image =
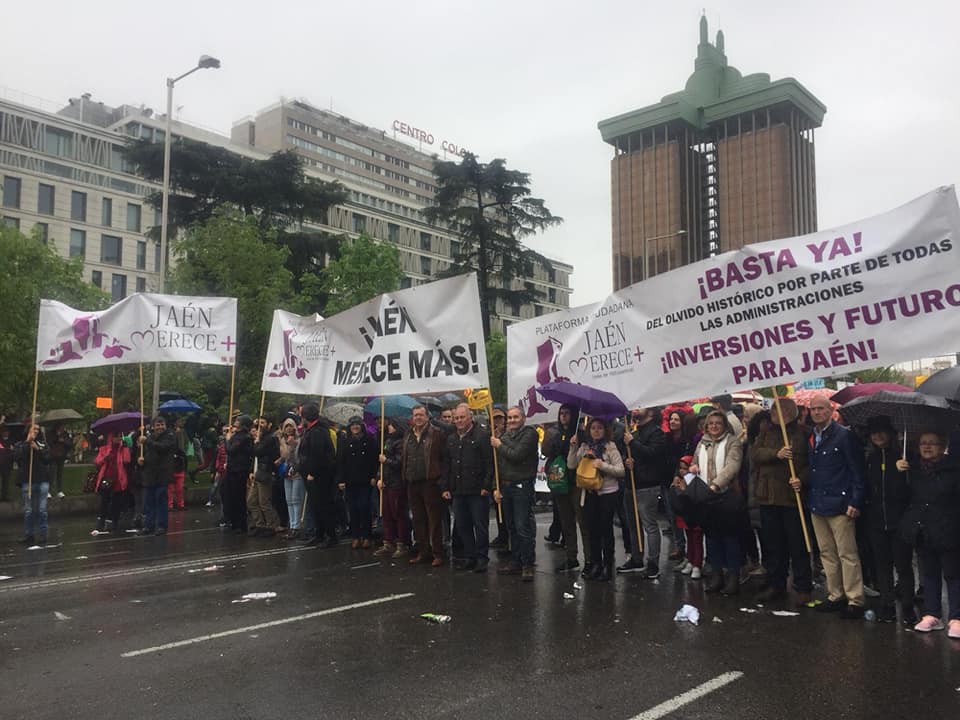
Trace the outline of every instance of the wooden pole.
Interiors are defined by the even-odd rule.
[[[496,449],[493,447],[493,459],[495,475],[495,491],[499,494],[500,489],[498,459]],[[491,436],[494,432],[494,422],[492,412],[493,406],[492,402],[487,405],[488,415],[490,424]],[[502,509],[502,502],[496,503],[497,507],[498,521],[502,524],[503,520]]]
[[[145,434],[145,425],[144,421],[145,417],[144,398],[143,364],[139,362],[139,393],[141,418],[140,427],[140,438],[143,438]],[[137,444],[139,445],[139,455],[140,459],[144,459],[144,446],[142,442]]]
[[[801,522],[807,552],[811,553],[811,544],[801,497],[800,492],[795,490],[795,498]],[[781,429],[783,442],[785,447],[790,447],[790,444],[787,432],[785,419],[781,411],[780,398],[775,389],[774,394],[774,398],[776,409],[780,422],[778,423]],[[795,469],[792,456],[788,461],[791,477],[796,477]]]
[[[228,423],[232,430],[233,420],[234,396],[235,384],[235,378],[236,364],[231,365],[230,390],[229,400]]]
[[[384,455],[385,433],[385,399],[381,394],[380,403],[380,455]],[[384,463],[380,461],[379,476],[379,513],[382,518],[383,512],[383,487],[382,489],[384,470]]]
[[[33,393],[32,408],[30,419],[30,426],[27,433],[31,431],[36,424],[37,414],[37,399],[38,389],[39,369],[37,368],[35,372]],[[32,477],[34,453],[32,448],[33,440],[28,445],[29,456],[28,469],[28,502],[32,502]]]
[[[259,408],[259,412],[255,421],[257,424],[256,434],[258,443],[262,431],[260,427],[259,422],[263,416],[265,401],[265,391],[261,391],[261,398]],[[255,476],[258,470],[258,458],[255,457],[254,467],[253,471]]]
[[[322,414],[324,407],[325,400],[325,396],[321,396],[320,398],[319,409],[319,413]]]
[[[643,536],[641,530],[636,492],[634,468],[630,468],[630,475],[634,513],[635,517],[635,524],[637,536],[637,544],[638,550],[642,553],[644,549],[643,546]],[[629,442],[625,443],[627,454],[627,458],[632,460],[632,454]],[[624,416],[624,421],[625,431],[627,428],[627,416]],[[642,558],[638,559],[642,562]],[[634,562],[638,561],[635,558]],[[657,562],[659,565],[659,558]]]

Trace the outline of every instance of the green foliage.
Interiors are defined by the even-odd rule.
[[[530,288],[510,289],[512,279],[531,275],[536,264],[548,269],[550,265],[547,258],[524,245],[521,240],[562,222],[562,218],[555,216],[547,209],[543,200],[531,196],[528,173],[507,169],[504,159],[495,159],[488,163],[480,163],[474,155],[466,153],[460,162],[437,161],[434,167],[438,189],[435,205],[424,210],[430,222],[442,221],[455,229],[461,240],[459,249],[454,256],[454,262],[444,275],[455,275],[477,270],[485,337],[490,338],[490,316],[494,312],[496,299],[501,298],[508,302],[526,303],[535,301],[540,294]],[[500,283],[497,287],[491,283],[491,276],[499,277]]]
[[[254,218],[263,240],[289,249],[284,265],[292,274],[294,292],[301,293],[311,286],[309,278],[321,266],[327,254],[335,257],[341,240],[327,233],[303,231],[303,222],[326,223],[329,208],[346,200],[347,192],[339,183],[322,181],[306,175],[302,158],[291,150],[278,152],[263,160],[241,156],[224,148],[184,138],[174,141],[171,150],[171,188],[168,235],[173,238],[179,229],[189,229],[210,219],[221,209],[232,208]],[[125,148],[125,156],[145,178],[162,182],[163,164],[163,144],[137,140]],[[156,209],[161,209],[162,197],[159,191],[148,198]],[[153,228],[150,234],[159,238],[159,228]],[[311,300],[322,303],[324,297],[316,295]]]
[[[229,205],[255,217],[260,228],[282,230],[292,222],[325,222],[328,208],[346,200],[346,192],[339,183],[321,181],[305,175],[303,161],[293,150],[278,152],[263,160],[242,156],[225,148],[180,137],[171,146],[171,198],[169,218],[171,233],[177,228],[185,228],[210,219],[223,205]],[[125,156],[145,178],[160,182],[163,175],[163,144],[140,140],[127,145]],[[160,192],[149,199],[158,210],[161,204]]]
[[[5,310],[0,315],[0,401],[0,413],[21,416],[26,415],[31,408],[37,337],[37,325],[41,298],[60,301],[73,307],[92,310],[106,307],[108,300],[106,295],[84,280],[81,261],[63,259],[50,247],[42,242],[36,232],[29,238],[13,228],[0,227],[0,305]],[[38,408],[67,407],[89,396],[89,387],[99,385],[103,371],[54,372],[42,372],[39,387]],[[83,412],[85,408],[77,406],[77,410]]]
[[[486,342],[486,353],[490,387],[491,394],[495,403],[507,403],[507,397],[506,337],[495,331]]]
[[[253,413],[258,404],[260,380],[274,309],[281,308],[300,313],[307,312],[304,299],[292,288],[292,274],[284,267],[289,250],[271,242],[274,230],[262,231],[255,218],[233,211],[222,210],[206,221],[193,227],[174,247],[176,258],[169,288],[178,294],[235,297],[238,301],[238,397]],[[163,387],[179,390],[200,404],[223,409],[225,416],[229,398],[229,374],[225,369],[185,366],[163,371]]]
[[[858,371],[853,374],[853,379],[857,379],[863,383],[894,383],[903,385],[907,387],[913,387],[914,383],[901,371],[893,366],[888,366]]]
[[[323,272],[320,281],[322,290],[329,295],[325,309],[325,315],[330,316],[371,299],[383,293],[397,290],[404,275],[401,269],[399,251],[393,244],[378,243],[364,233],[356,239],[345,243],[341,246],[339,259],[331,262]]]

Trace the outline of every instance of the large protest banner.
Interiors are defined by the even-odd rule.
[[[386,395],[453,391],[489,385],[476,275],[468,274],[386,294],[326,319],[275,313],[261,387],[265,391],[332,396]]]
[[[538,394],[535,387],[551,381],[568,380],[614,392],[630,407],[661,404],[701,396],[838,374],[956,351],[960,334],[960,247],[960,210],[953,187],[941,187],[895,210],[832,230],[753,245],[674,270],[620,290],[602,301],[508,326],[508,394],[535,422],[556,420],[556,407]]]
[[[41,300],[38,329],[36,368],[45,371],[109,365],[174,361],[220,365],[234,365],[236,356],[237,336],[237,300],[232,298],[180,296],[138,293],[130,296],[105,310],[92,312],[75,309],[56,301]]]

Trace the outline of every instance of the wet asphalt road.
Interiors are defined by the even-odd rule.
[[[90,538],[91,523],[78,519],[54,521],[50,549],[29,551],[14,544],[19,525],[0,526],[0,587],[0,718],[435,718],[653,718],[678,696],[719,677],[718,688],[666,715],[670,718],[862,718],[955,717],[960,707],[960,644],[939,633],[928,637],[892,626],[839,619],[807,612],[797,617],[778,617],[751,602],[749,592],[731,599],[704,596],[701,584],[667,572],[656,583],[631,575],[607,584],[587,584],[573,574],[558,576],[551,571],[563,554],[538,545],[538,572],[534,584],[494,574],[480,575],[375,560],[369,551],[306,548],[276,540],[250,539],[220,532],[211,513],[198,509],[172,515],[170,534],[164,538]],[[673,614],[686,601],[702,611],[700,626],[672,622]],[[452,623],[436,626],[417,617],[427,611],[451,614]],[[276,592],[276,599],[238,602],[246,593]]]

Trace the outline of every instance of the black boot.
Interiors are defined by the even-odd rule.
[[[720,592],[724,596],[733,596],[738,595],[740,590],[739,573],[729,572],[729,570],[726,574],[725,582]]]
[[[594,565],[592,561],[586,560],[583,569],[581,573],[581,577],[585,579],[589,579],[593,571]]]
[[[601,566],[601,570],[595,579],[602,582],[609,582],[614,574],[613,563],[606,563]]]
[[[705,587],[705,592],[710,593],[715,593],[720,591],[724,586],[724,578],[721,569],[717,568],[712,575]]]
[[[594,563],[592,567],[589,575],[586,579],[590,581],[597,581],[601,580],[604,572],[604,565],[601,563]]]

